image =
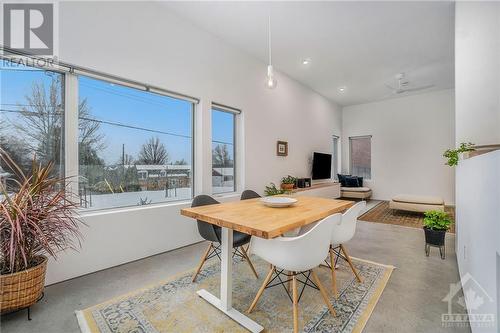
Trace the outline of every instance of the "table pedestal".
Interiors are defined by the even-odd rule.
[[[256,333],[263,331],[263,327],[254,321],[232,307],[232,254],[233,234],[233,230],[228,228],[222,227],[221,252],[221,284],[220,299],[210,293],[204,289],[197,291],[197,294],[238,323],[250,331]]]

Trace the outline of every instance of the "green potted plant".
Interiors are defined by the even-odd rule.
[[[76,214],[77,205],[68,199],[65,192],[65,179],[52,177],[53,163],[41,167],[34,158],[30,174],[25,173],[5,152],[0,149],[0,157],[9,171],[15,175],[17,179],[8,179],[13,186],[8,188],[4,183],[0,183],[0,236],[2,240],[0,263],[1,274],[0,279],[0,312],[4,313],[27,308],[29,317],[29,307],[39,300],[44,289],[47,260],[47,256],[55,258],[59,252],[71,248],[75,250],[81,237],[79,229],[81,223]]]
[[[270,185],[265,187],[265,188],[264,192],[265,196],[271,196],[278,195],[286,193],[286,191],[282,189],[278,189],[274,183],[270,183]]]
[[[474,148],[475,144],[468,142],[470,143],[461,143],[457,149],[450,149],[446,150],[443,154],[443,157],[447,158],[447,162],[445,164],[452,167],[458,165],[459,158],[459,154],[470,152],[475,150]]]
[[[432,210],[424,213],[425,216],[423,221],[424,227],[423,227],[425,235],[426,249],[426,255],[429,255],[429,246],[435,246],[440,248],[442,258],[444,259],[444,252],[441,250],[444,248],[446,231],[448,230],[453,222],[447,213],[440,211]]]
[[[297,178],[290,175],[287,176],[282,178],[281,181],[281,189],[288,191],[290,191],[294,189],[296,185]]]

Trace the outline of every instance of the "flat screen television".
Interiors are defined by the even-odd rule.
[[[331,173],[332,155],[318,152],[313,152],[312,178],[313,180],[326,179],[331,179]]]

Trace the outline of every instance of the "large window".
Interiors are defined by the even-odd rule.
[[[79,194],[82,207],[94,209],[142,205],[192,198],[193,190],[192,162],[193,158],[193,103],[183,100],[169,97],[86,77],[80,75],[79,80]]]
[[[51,161],[54,165],[53,172],[54,176],[62,177],[64,173],[64,98],[63,94],[64,76],[58,72],[40,70],[3,60],[0,65],[0,146],[20,167],[24,173],[30,173],[32,160],[35,156],[37,161],[44,165]],[[15,175],[2,160],[0,164],[0,186],[5,186],[10,190],[15,189]]]
[[[235,172],[235,113],[224,110],[222,108],[212,107],[212,185],[213,193],[223,193],[236,191]]]
[[[367,179],[371,179],[371,136],[362,136],[358,137],[349,137],[350,155],[350,173],[353,175],[363,177]]]

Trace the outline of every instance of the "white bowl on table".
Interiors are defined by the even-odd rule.
[[[265,197],[260,199],[261,202],[265,205],[269,207],[277,208],[281,208],[288,207],[296,203],[298,200],[294,198],[286,197],[272,196],[270,197]]]

